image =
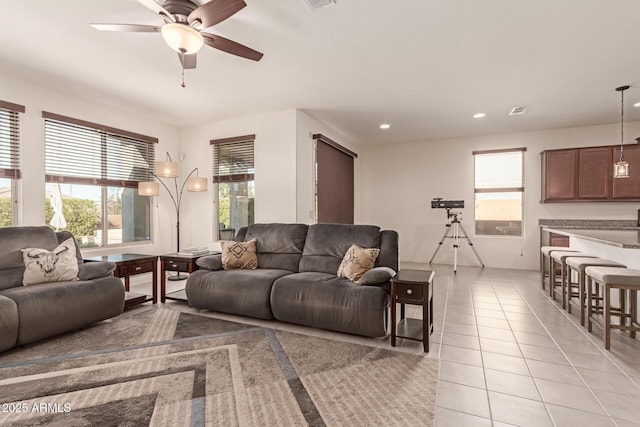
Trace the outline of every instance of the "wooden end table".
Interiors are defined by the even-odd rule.
[[[429,352],[429,336],[433,329],[433,282],[434,272],[429,270],[419,270],[401,269],[391,280],[391,346],[396,347],[396,338],[401,338],[423,342],[424,352]],[[423,309],[422,319],[405,318],[405,304],[421,305]],[[397,323],[397,302],[401,305],[399,321]]]
[[[209,253],[195,256],[180,255],[177,253],[162,255],[159,257],[160,261],[160,300],[163,304],[166,299],[181,301],[187,301],[185,290],[183,289],[166,294],[166,272],[169,271],[191,273],[199,269],[195,261],[201,257],[218,254],[221,252],[211,251]]]
[[[114,277],[124,278],[125,296],[125,309],[148,301],[157,302],[157,263],[158,257],[154,255],[150,255],[127,253],[122,254],[114,254],[101,256],[82,258],[86,262],[97,262],[104,261],[116,263],[116,268],[114,272]],[[136,275],[152,272],[152,296],[140,293],[130,292],[130,277]]]

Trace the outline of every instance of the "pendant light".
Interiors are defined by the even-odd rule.
[[[614,165],[614,178],[630,178],[630,167],[629,163],[624,160],[624,91],[630,88],[630,86],[626,85],[616,88],[616,91],[619,91],[621,95],[620,127],[620,132],[621,136],[620,143],[620,156],[619,160]]]

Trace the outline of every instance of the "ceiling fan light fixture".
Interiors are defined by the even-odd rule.
[[[161,33],[165,41],[171,48],[177,52],[185,54],[193,54],[199,51],[202,47],[204,43],[203,36],[195,29],[187,25],[180,23],[169,23],[162,26]]]

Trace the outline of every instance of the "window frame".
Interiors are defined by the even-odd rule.
[[[212,176],[213,186],[215,190],[213,197],[214,212],[213,217],[213,240],[221,241],[220,230],[220,189],[219,184],[224,183],[235,184],[233,183],[253,182],[254,196],[255,201],[255,172],[249,172],[255,170],[255,134],[247,134],[249,135],[209,140],[212,147]],[[220,171],[220,164],[217,150],[223,146],[232,147],[245,145],[247,146],[240,149],[242,157],[251,164],[251,167],[241,168],[232,170],[231,173],[223,174]],[[248,149],[250,144],[250,156]],[[255,208],[252,216],[255,216]],[[235,234],[239,231],[235,229]]]
[[[473,175],[474,181],[474,235],[486,238],[525,238],[525,187],[525,157],[526,147],[499,149],[473,151],[474,161],[474,171]],[[520,234],[490,234],[478,233],[478,221],[476,217],[476,195],[483,193],[520,193],[521,197],[521,216],[520,221],[521,227]],[[522,186],[518,187],[503,187],[477,188],[476,175],[476,160],[478,155],[506,154],[509,153],[521,153],[521,178]]]
[[[21,115],[26,112],[25,106],[6,101],[0,100],[0,111],[8,113],[7,131],[8,137],[7,141],[9,145],[5,147],[9,158],[7,167],[0,168],[0,178],[6,179],[10,179],[11,197],[11,226],[19,225],[19,185],[18,183],[21,177],[21,141],[20,137],[21,123]],[[0,124],[4,122],[0,120]]]
[[[101,231],[102,235],[100,246],[85,249],[99,249],[124,247],[152,243],[154,239],[154,205],[149,200],[149,215],[148,219],[149,235],[149,240],[132,241],[110,244],[108,235],[109,225],[108,217],[109,205],[109,188],[117,188],[137,190],[138,182],[152,181],[155,159],[155,146],[158,142],[157,138],[152,137],[54,113],[43,111],[42,116],[45,123],[45,154],[47,149],[47,125],[50,121],[53,125],[61,128],[68,127],[68,131],[79,127],[88,133],[95,132],[99,139],[99,145],[96,144],[95,151],[99,150],[100,168],[100,177],[78,176],[71,169],[58,173],[49,173],[45,158],[45,184],[64,184],[88,186],[96,186],[100,192]],[[148,144],[146,162],[148,167],[142,171],[140,176],[127,180],[119,179],[109,176],[109,143],[120,138],[126,139],[140,146],[144,143]],[[96,153],[87,149],[87,153]],[[86,141],[88,146],[92,144]]]

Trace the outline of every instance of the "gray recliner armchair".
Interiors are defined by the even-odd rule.
[[[121,280],[112,275],[116,264],[103,262],[84,264],[79,250],[76,244],[76,255],[79,269],[78,280],[23,285],[24,265],[22,248],[40,248],[52,251],[62,242],[73,236],[68,232],[55,232],[45,225],[32,227],[14,227],[0,228],[0,351],[33,342],[77,329],[121,314],[124,307],[124,288]]]

